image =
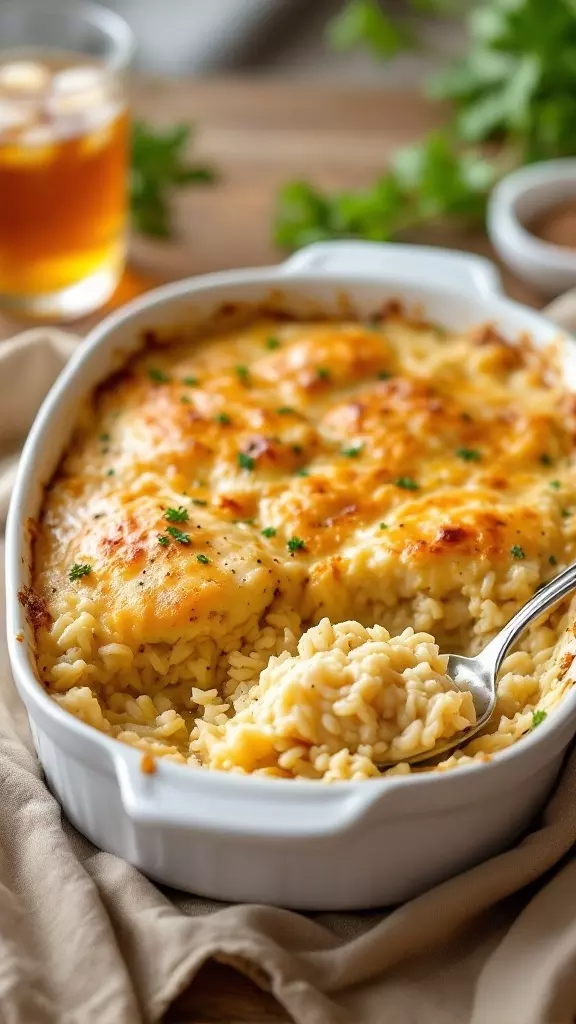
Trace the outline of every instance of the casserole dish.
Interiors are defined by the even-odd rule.
[[[73,824],[97,845],[126,859],[160,882],[213,898],[273,904],[303,909],[338,910],[375,906],[402,901],[511,843],[544,799],[554,781],[574,729],[575,690],[569,691],[551,721],[487,763],[461,767],[454,772],[390,778],[385,782],[320,783],[182,770],[178,765],[161,761],[153,775],[141,772],[141,754],[95,730],[62,710],[37,683],[32,635],[17,593],[30,581],[31,520],[37,518],[46,485],[57,466],[85,397],[140,346],[142,333],[175,324],[206,321],[223,302],[259,303],[276,293],[295,314],[314,307],[337,313],[345,296],[364,317],[385,300],[399,298],[421,308],[426,318],[462,329],[491,319],[506,336],[529,332],[537,346],[557,339],[559,329],[538,314],[503,297],[494,266],[479,257],[439,250],[357,243],[313,245],[279,267],[219,274],[169,285],[145,296],[105,320],[88,338],[45,400],[24,449],[7,525],[8,640],[15,681],[29,713],[34,741],[49,784]],[[569,351],[565,366],[568,385],[575,384],[575,358]]]

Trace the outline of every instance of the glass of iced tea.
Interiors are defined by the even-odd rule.
[[[121,17],[99,5],[60,3],[56,0],[3,0],[0,4],[0,304],[18,314],[39,318],[68,319],[86,314],[102,305],[114,290],[124,267],[126,244],[128,157],[128,121],[124,77],[133,49],[132,33]]]

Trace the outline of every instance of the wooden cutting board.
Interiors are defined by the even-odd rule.
[[[131,247],[132,265],[111,305],[117,305],[160,281],[227,268],[277,263],[283,256],[271,242],[271,225],[276,189],[288,180],[305,177],[326,188],[360,188],[372,183],[396,148],[416,140],[440,122],[446,112],[413,93],[272,81],[265,78],[165,82],[147,79],[134,82],[133,99],[136,115],[167,125],[179,120],[197,124],[197,157],[212,162],[221,175],[217,186],[194,189],[175,199],[175,220],[180,236],[171,244],[134,240]],[[279,1024],[290,1020],[273,998],[228,967],[212,963],[203,968],[190,988],[169,1011],[165,1021],[182,1024]],[[413,239],[491,254],[484,235],[443,231],[417,236]],[[504,275],[507,289],[517,299],[537,306],[539,300],[508,275]],[[10,335],[23,326],[0,315],[0,337]],[[85,331],[101,314],[73,325],[75,330]]]

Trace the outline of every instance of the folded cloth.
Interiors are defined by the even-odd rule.
[[[576,838],[576,752],[569,756],[549,805],[517,846],[393,910],[355,914],[303,915],[261,906],[227,906],[157,887],[127,863],[94,847],[62,819],[59,807],[45,786],[29,737],[25,713],[11,681],[4,641],[0,653],[0,1020],[15,1024],[133,1024],[157,1021],[209,957],[230,963],[272,992],[299,1024],[571,1024],[576,1012],[576,864],[568,857]],[[40,400],[78,341],[61,331],[33,330],[0,345],[0,444],[9,455],[30,424]],[[0,508],[4,513],[15,456],[4,461]]]

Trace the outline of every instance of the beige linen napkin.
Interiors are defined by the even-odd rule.
[[[15,1024],[140,1024],[157,1020],[210,956],[233,964],[272,992],[299,1024],[572,1024],[576,1011],[576,864],[568,855],[576,839],[576,752],[566,761],[555,795],[519,845],[395,910],[351,915],[305,915],[259,906],[226,906],[157,887],[126,863],[93,847],[61,818],[60,808],[45,787],[29,738],[25,714],[11,681],[4,641],[0,650],[0,1021]],[[34,330],[0,345],[0,443],[7,458],[0,466],[0,508],[4,512],[15,460],[9,457],[31,421],[42,396],[78,341],[57,330]]]

